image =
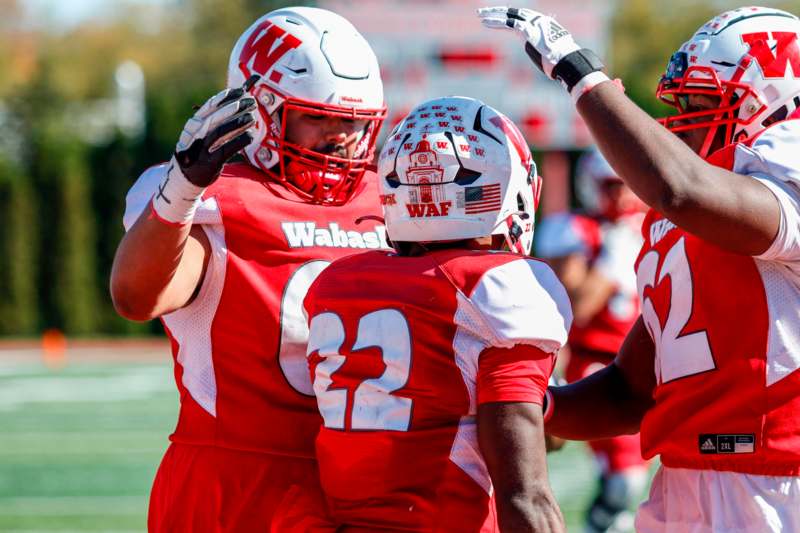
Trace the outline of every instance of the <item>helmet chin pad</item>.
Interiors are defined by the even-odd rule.
[[[340,197],[345,199],[349,197],[360,180],[340,172],[325,171],[319,168],[309,167],[296,160],[290,160],[284,167],[284,174],[287,184],[298,192],[309,194],[313,203],[335,203]]]

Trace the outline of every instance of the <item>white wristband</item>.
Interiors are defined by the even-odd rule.
[[[575,104],[577,103],[581,96],[588,92],[596,86],[605,81],[610,81],[610,79],[603,71],[596,71],[590,73],[585,76],[575,85],[570,93]]]
[[[205,188],[194,185],[183,175],[179,166],[174,157],[170,161],[169,168],[166,175],[160,184],[152,199],[152,209],[156,216],[163,221],[170,224],[181,225],[189,223],[193,220],[194,214],[201,201],[201,197]]]

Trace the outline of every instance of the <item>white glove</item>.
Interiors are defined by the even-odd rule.
[[[166,175],[153,199],[153,209],[162,220],[176,224],[184,224],[191,221],[204,189],[217,179],[225,162],[251,142],[252,138],[248,130],[255,125],[256,102],[247,92],[256,80],[251,78],[243,87],[225,90],[207,100],[186,123],[180,137]]]
[[[603,65],[599,58],[590,50],[581,48],[574,40],[570,32],[552,18],[530,9],[505,7],[486,7],[478,9],[478,15],[483,25],[489,28],[512,30],[525,41],[525,50],[534,63],[550,78],[560,81],[570,93],[586,76],[599,72],[601,76],[593,75],[594,80],[606,81],[608,77],[601,73]]]

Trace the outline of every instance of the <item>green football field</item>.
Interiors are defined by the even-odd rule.
[[[37,350],[0,350],[0,531],[22,533],[103,531],[120,533],[145,530],[149,487],[176,417],[177,396],[166,346],[140,350],[147,353],[137,358],[137,348],[93,348],[68,351],[65,366],[52,370],[41,362]],[[593,466],[580,443],[571,443],[563,450],[551,455],[551,482],[564,512],[570,531],[580,531],[581,510],[594,491]]]

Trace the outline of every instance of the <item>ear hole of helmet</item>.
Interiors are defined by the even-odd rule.
[[[524,198],[521,193],[517,193],[517,207],[519,211],[525,213],[527,216],[527,212],[524,200]]]
[[[763,121],[762,120],[762,125],[765,127],[780,121],[785,120],[788,115],[788,107],[785,105],[779,108],[775,111]]]

